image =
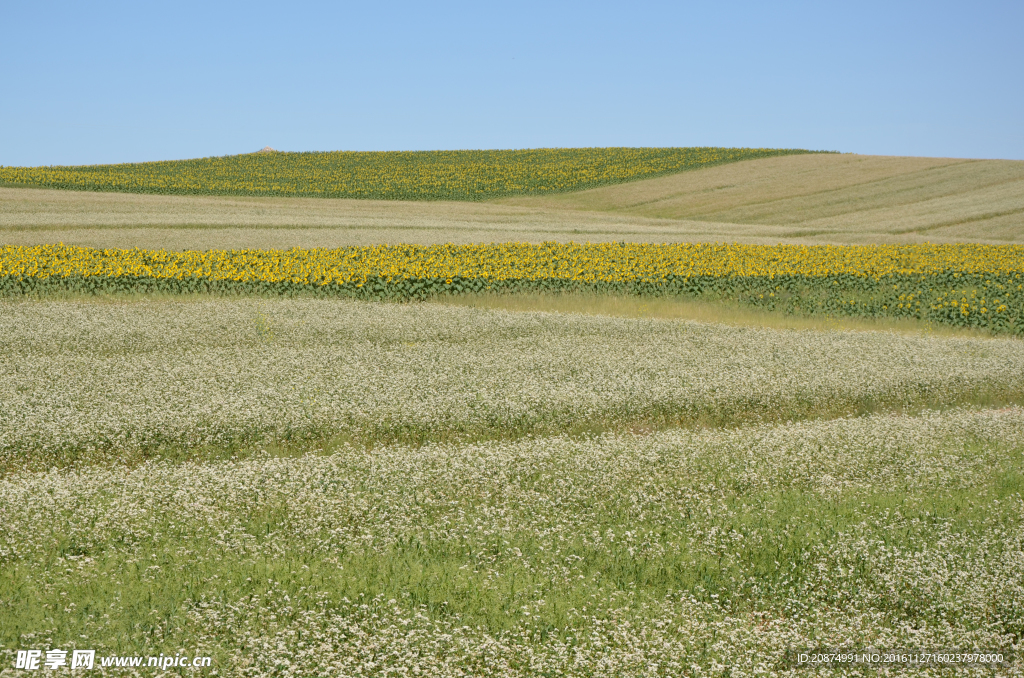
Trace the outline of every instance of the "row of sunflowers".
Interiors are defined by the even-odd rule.
[[[415,300],[443,294],[534,292],[609,292],[643,295],[681,295],[725,300],[796,313],[870,317],[904,317],[1024,335],[1024,246],[960,244],[833,246],[709,244],[592,243],[496,243],[475,245],[388,245],[326,249],[180,251],[131,249],[98,249],[59,245],[0,247],[0,295],[13,296],[67,292],[102,294],[147,292],[337,296],[382,300]]]

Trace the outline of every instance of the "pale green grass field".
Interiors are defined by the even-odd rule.
[[[753,308],[720,301],[709,301],[680,297],[642,297],[606,294],[471,294],[433,298],[429,303],[517,312],[530,311],[635,318],[653,318],[683,320],[739,327],[825,331],[878,331],[923,336],[984,338],[994,336],[989,332],[973,328],[960,328],[913,319],[837,317],[799,315]]]

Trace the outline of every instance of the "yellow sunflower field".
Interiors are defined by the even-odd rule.
[[[735,161],[808,152],[803,150],[696,147],[692,148],[605,148],[383,152],[264,152],[187,160],[86,166],[0,167],[0,184],[80,190],[142,193],[322,197],[419,200],[479,200],[515,195],[566,192],[646,178]]]
[[[840,246],[606,243],[592,244],[504,243],[473,245],[389,245],[327,249],[177,251],[130,249],[98,249],[58,245],[0,247],[0,293],[9,296],[59,291],[98,294],[146,292],[336,296],[401,301],[446,294],[533,291],[568,292],[594,291],[647,295],[679,295],[729,300],[755,306],[797,313],[873,317],[905,317],[1020,334],[1024,328],[1024,247],[967,244]]]

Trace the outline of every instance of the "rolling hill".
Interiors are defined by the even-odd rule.
[[[800,243],[1024,242],[1024,162],[825,154],[808,154],[754,159],[571,193],[506,197],[486,202],[374,200],[315,198],[153,195],[0,187],[0,242],[8,244],[64,243],[90,246],[186,249],[313,246],[329,247],[353,244],[524,241],[602,241]]]

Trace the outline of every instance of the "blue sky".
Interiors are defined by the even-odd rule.
[[[84,164],[198,157],[250,152],[269,145],[280,150],[388,150],[602,146],[705,146],[795,147],[873,154],[1024,159],[1024,2],[922,3],[402,3],[233,3],[47,2],[4,3],[0,32],[5,63],[0,71],[0,165]]]

